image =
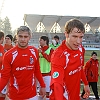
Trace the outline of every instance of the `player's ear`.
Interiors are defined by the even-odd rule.
[[[68,33],[66,31],[64,32],[66,39],[68,37]]]

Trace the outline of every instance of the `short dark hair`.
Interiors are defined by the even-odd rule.
[[[42,40],[46,41],[46,44],[49,45],[49,38],[46,36],[41,36],[40,39],[44,39]]]
[[[4,32],[0,31],[0,40],[3,36],[4,38]]]
[[[97,56],[97,54],[94,50],[91,54],[92,57],[94,54]]]
[[[13,40],[13,36],[11,34],[7,34],[9,35],[6,35],[7,38],[8,36],[11,40],[12,41]]]
[[[53,37],[59,40],[59,36],[56,35]]]
[[[85,31],[84,25],[80,20],[76,19],[72,19],[68,21],[67,21],[65,25],[65,31],[69,34],[76,26],[76,28],[84,33]]]

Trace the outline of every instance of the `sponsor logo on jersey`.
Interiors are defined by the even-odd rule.
[[[22,56],[29,56],[27,54],[23,54]]]
[[[17,66],[16,71],[27,70],[33,70],[34,66],[24,66],[26,67],[22,66],[24,67],[18,67]]]
[[[72,75],[80,71],[81,71],[82,67],[81,66],[79,67],[78,68],[74,70],[69,72],[69,75]]]
[[[77,54],[75,55],[73,56],[75,57],[79,55]]]
[[[57,78],[59,75],[59,73],[58,72],[54,72],[52,76],[53,78]]]

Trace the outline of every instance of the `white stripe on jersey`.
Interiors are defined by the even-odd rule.
[[[64,52],[64,54],[66,57],[66,67],[65,65],[64,70],[66,68],[69,61],[69,56],[71,55],[67,52]]]
[[[31,52],[35,57],[37,60],[36,54],[33,48],[28,50],[32,51]]]
[[[13,56],[11,64],[13,63],[18,54],[17,50],[13,52],[12,53]]]
[[[14,79],[14,84],[13,84],[16,89],[18,90],[18,86],[15,76]]]

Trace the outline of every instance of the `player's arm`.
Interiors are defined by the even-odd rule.
[[[0,49],[0,71],[2,67],[2,61],[4,53],[4,49],[2,45]]]
[[[51,56],[54,50],[52,48],[50,51],[50,54],[46,54],[46,53],[42,51],[41,53],[45,59],[49,62],[51,62]]]
[[[36,78],[39,82],[41,87],[40,90],[40,95],[43,97],[46,95],[45,84],[42,77],[41,71],[40,71],[39,58],[38,52],[36,52],[37,54],[37,60],[35,66],[35,73],[34,73]]]
[[[2,91],[2,90],[7,84],[9,80],[11,71],[11,63],[9,62],[10,60],[10,58],[6,53],[3,58],[3,64],[0,77],[0,91]]]
[[[62,53],[62,55],[62,57],[60,52],[58,52],[60,53],[56,52],[54,53],[53,54],[51,58],[51,82],[50,86],[51,90],[52,94],[51,92],[50,98],[51,100],[55,99],[53,100],[63,100],[63,95],[64,91],[63,88],[64,80],[63,82],[64,76],[64,66],[66,66],[65,62],[66,62],[64,57]]]
[[[88,81],[87,81],[85,73],[83,69],[81,71],[81,78],[84,84],[87,85],[88,85]]]
[[[63,86],[61,84],[57,83],[53,83],[51,87],[52,91],[52,94],[50,96],[50,100],[63,100]]]
[[[99,71],[99,67],[100,63],[99,65],[99,59],[98,62],[98,69]],[[98,78],[100,75],[98,70],[98,72]]]
[[[37,61],[36,59],[35,68],[35,73],[34,73],[36,77],[39,82],[41,87],[45,87],[45,83],[44,83],[40,69],[39,60],[39,55],[38,51],[36,51]]]
[[[84,98],[88,98],[90,94],[90,90],[87,79],[86,80],[86,76],[82,68],[81,73],[81,78],[84,84],[84,92],[85,90]]]

